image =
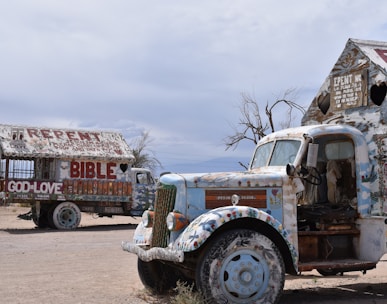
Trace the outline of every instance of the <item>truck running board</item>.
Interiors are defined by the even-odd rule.
[[[319,261],[307,262],[299,263],[298,268],[299,272],[310,271],[314,269],[321,270],[332,270],[336,272],[336,273],[354,271],[363,271],[372,269],[376,267],[376,262],[359,260],[355,259],[344,259],[342,260]]]

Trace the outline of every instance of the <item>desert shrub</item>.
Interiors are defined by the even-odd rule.
[[[208,304],[208,303],[200,293],[194,289],[194,285],[189,285],[188,283],[178,281],[177,285],[175,289],[174,287],[175,295],[171,297],[171,304]]]

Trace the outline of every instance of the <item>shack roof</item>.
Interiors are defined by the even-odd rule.
[[[344,49],[312,102],[308,110],[302,120],[302,124],[329,123],[333,122],[340,123],[346,122],[342,118],[350,115],[356,111],[357,113],[366,111],[375,113],[379,111],[386,98],[387,86],[387,42],[355,39],[348,39]]]
[[[121,134],[117,132],[107,131],[66,129],[9,125],[0,124],[0,150],[2,157],[21,158],[52,158],[75,159],[103,160],[108,161],[112,160],[119,161],[124,161],[128,163],[132,163],[134,159],[132,152]]]

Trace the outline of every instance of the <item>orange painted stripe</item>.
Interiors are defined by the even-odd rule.
[[[240,197],[239,204],[237,205],[244,206],[248,206],[258,208],[267,208],[266,194],[266,190],[206,190],[205,195],[206,209],[211,209],[224,206],[232,206],[231,198],[233,194],[238,194]]]

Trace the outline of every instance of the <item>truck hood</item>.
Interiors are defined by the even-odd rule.
[[[264,168],[260,168],[249,171],[239,172],[227,172],[205,173],[177,174],[169,174],[161,176],[160,181],[166,184],[174,184],[179,180],[183,179],[187,187],[196,188],[221,188],[225,187],[229,188],[250,187],[277,187],[282,186],[284,178],[288,178],[286,174],[286,169],[283,167],[266,167]]]

